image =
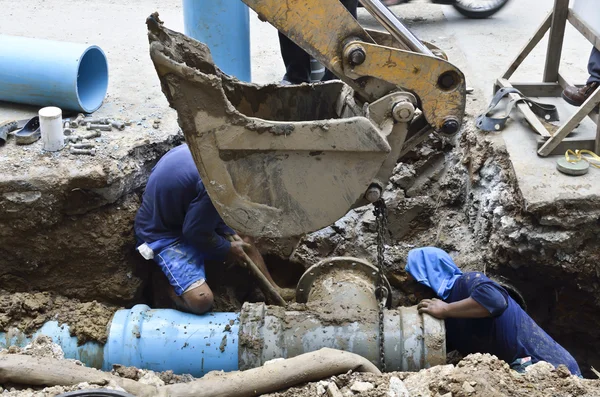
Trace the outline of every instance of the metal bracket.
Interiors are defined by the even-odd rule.
[[[553,121],[559,121],[559,116],[556,106],[535,101],[523,95],[517,88],[508,87],[506,88],[500,88],[496,93],[486,111],[476,119],[476,125],[480,130],[487,131],[498,131],[503,129],[514,107],[520,103],[526,103],[534,114],[548,122]],[[507,104],[503,115],[499,117],[492,117],[493,111],[503,98],[510,94],[517,94],[520,98],[511,98]]]

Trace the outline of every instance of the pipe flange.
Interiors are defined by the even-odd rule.
[[[327,258],[310,267],[302,276],[297,284],[296,295],[296,303],[305,303],[307,302],[314,283],[319,277],[333,270],[346,270],[362,274],[368,280],[376,286],[378,281],[378,268],[371,264],[367,260],[353,257],[334,257]],[[384,284],[391,295],[391,287],[387,278],[383,275]],[[386,308],[391,308],[392,300],[389,295],[386,304]]]

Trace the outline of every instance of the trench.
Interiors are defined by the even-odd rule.
[[[541,274],[534,269],[521,269],[517,271],[505,270],[501,272],[488,274],[488,276],[505,288],[510,295],[544,330],[573,355],[579,364],[584,377],[593,379],[595,376],[589,367],[600,368],[600,319],[597,315],[597,308],[594,304],[594,297],[583,291],[566,288],[561,276],[553,273]],[[248,285],[249,274],[244,270],[236,266],[227,266],[217,263],[207,263],[207,276],[217,297],[215,311],[238,311],[244,302],[261,302],[265,298],[259,290]],[[274,280],[280,287],[294,289],[306,268],[303,264],[273,253],[264,255],[265,262]],[[169,286],[161,271],[156,266],[151,273],[150,280],[145,289],[144,303],[156,308],[172,308],[171,303],[165,291]],[[406,299],[407,291],[414,293],[415,285],[410,285],[405,288],[394,288],[394,303],[409,305],[416,303]],[[418,298],[428,297],[417,293]]]
[[[0,250],[13,265],[5,267],[0,275],[0,289],[15,291],[47,290],[86,302],[95,299],[129,308],[136,303],[143,303],[156,308],[171,308],[171,303],[166,292],[169,287],[167,280],[157,266],[140,260],[133,250],[132,221],[140,201],[137,196],[131,195],[112,205],[107,205],[95,211],[65,219],[59,226],[44,231],[49,241],[68,241],[70,245],[41,245],[31,250],[20,250],[19,256],[11,255],[9,243]],[[437,245],[464,257],[488,251],[489,240],[505,237],[489,225],[493,210],[500,205],[490,199],[494,189],[478,170],[480,181],[466,189],[467,172],[451,157],[458,150],[436,140],[409,153],[411,160],[395,171],[394,180],[388,190],[397,195],[396,206],[390,210],[390,226],[396,228],[390,243],[388,276],[396,294],[395,304],[414,305],[414,294],[403,288],[402,270],[408,246]],[[488,275],[500,281],[510,294],[546,332],[573,354],[585,377],[594,378],[590,367],[600,368],[600,324],[597,276],[579,276],[580,268],[565,269],[556,265],[551,272],[548,265],[531,259],[540,252],[520,254],[518,245],[509,241],[503,249],[518,253],[519,261],[530,265],[516,268],[506,265],[507,261],[495,252],[488,253]],[[354,221],[347,219],[337,224],[325,233],[316,233],[301,244],[300,257],[293,258],[274,252],[266,252],[265,260],[274,279],[281,287],[293,289],[306,268],[325,256],[349,255],[369,258],[369,249],[373,247],[372,226],[367,218],[363,223],[360,212]],[[252,283],[249,275],[243,268],[208,262],[206,269],[210,285],[216,297],[215,311],[238,312],[244,301],[263,302],[265,297]],[[597,256],[597,247],[594,243],[586,244],[579,253],[593,263]],[[134,291],[136,286],[126,284],[140,276],[141,293],[127,293],[127,287]],[[463,242],[476,239],[476,233],[485,234],[485,239],[468,246]],[[11,237],[31,237],[15,229]],[[495,154],[485,153],[484,157],[501,162]],[[58,252],[67,252],[59,261],[53,259]],[[489,178],[495,178],[501,171],[494,169]],[[477,262],[474,270],[485,270]],[[558,262],[548,254],[544,254],[547,259]]]
[[[600,364],[600,319],[598,315],[598,308],[595,303],[596,296],[588,292],[567,286],[562,275],[549,273],[543,274],[535,269],[521,269],[517,271],[504,271],[501,277],[511,283],[520,293],[527,304],[527,313],[551,336],[574,356],[585,378],[597,379],[596,375],[591,371],[591,367],[598,368]]]

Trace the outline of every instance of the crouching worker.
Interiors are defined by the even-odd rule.
[[[450,349],[457,350],[462,354],[481,353],[490,353],[507,362],[516,370],[523,369],[523,364],[545,361],[556,367],[563,364],[575,375],[581,376],[579,367],[573,357],[534,322],[510,296],[505,289],[479,272],[468,272],[463,274],[446,252],[440,249],[428,247],[410,250],[405,270],[418,282],[432,289],[440,299],[425,299],[418,304],[419,313],[426,313],[436,318],[445,320],[447,342]]]
[[[145,259],[154,259],[169,280],[173,290],[168,292],[179,310],[200,314],[209,311],[213,304],[213,294],[206,281],[204,260],[222,261],[227,258],[240,261],[244,259],[244,250],[257,265],[270,282],[274,284],[257,249],[251,245],[249,239],[241,239],[223,221],[210,200],[187,145],[183,144],[171,150],[161,158],[152,171],[143,195],[142,204],[135,218],[135,232],[139,243],[138,250]],[[230,242],[227,236],[233,236],[236,241]]]

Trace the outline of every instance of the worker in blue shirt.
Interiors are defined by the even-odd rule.
[[[581,376],[578,365],[572,356],[535,323],[509,295],[505,289],[479,272],[471,272],[463,273],[455,264],[446,252],[438,248],[426,247],[411,250],[408,256],[406,270],[416,281],[432,289],[440,299],[425,299],[418,304],[419,313],[426,313],[436,318],[445,320],[448,347],[463,354],[480,353],[490,353],[507,362],[515,369],[520,369],[525,362],[535,363],[541,361],[548,362],[556,367],[563,364],[575,375]]]
[[[168,279],[172,287],[170,294],[178,309],[197,314],[206,313],[213,306],[213,294],[206,281],[204,260],[223,261],[227,258],[244,261],[244,250],[275,287],[275,285],[260,254],[249,238],[241,238],[225,224],[212,203],[201,179],[188,146],[184,144],[171,150],[161,158],[151,172],[143,197],[141,206],[136,215],[134,228],[138,241],[138,252],[147,259],[154,259]],[[233,236],[236,241],[230,242],[227,236]]]

